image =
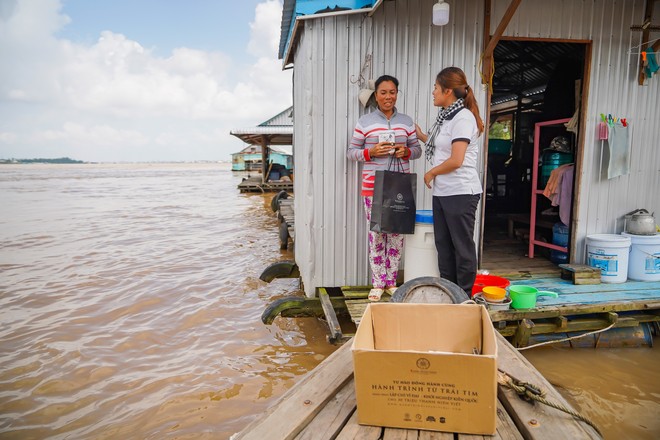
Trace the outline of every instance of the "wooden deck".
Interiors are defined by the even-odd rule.
[[[246,193],[251,192],[255,193],[276,192],[283,190],[290,192],[293,192],[293,181],[272,181],[264,182],[261,176],[255,176],[253,177],[245,178],[237,187],[241,193]]]
[[[356,401],[354,388],[352,355],[349,342],[341,347],[284,394],[280,400],[265,413],[260,415],[242,431],[232,436],[232,440],[301,439],[315,440],[338,439],[342,440],[355,439],[385,440],[406,439],[468,440],[487,439],[519,440],[524,439],[595,439],[600,437],[593,428],[563,412],[537,402],[530,403],[522,399],[511,389],[502,385],[498,386],[497,433],[493,436],[471,435],[358,425],[357,420]],[[569,404],[535,368],[502,337],[498,334],[498,369],[509,372],[518,379],[537,386],[547,393],[546,398],[567,408],[571,408]]]

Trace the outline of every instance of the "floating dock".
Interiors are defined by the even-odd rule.
[[[357,417],[352,355],[350,348],[351,343],[346,343],[286,392],[278,402],[263,414],[258,415],[256,419],[242,431],[232,436],[232,440],[297,439],[330,440],[379,439],[460,440],[493,439],[521,440],[550,439],[600,439],[595,429],[565,412],[537,402],[531,403],[523,399],[511,388],[502,384],[498,385],[497,432],[495,436],[470,435],[441,432],[359,425]],[[498,368],[505,372],[511,372],[519,380],[537,386],[546,393],[545,399],[572,411],[571,406],[547,380],[511,345],[498,334]]]

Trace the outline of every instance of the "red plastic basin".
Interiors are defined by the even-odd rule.
[[[475,279],[475,283],[472,290],[472,295],[482,292],[484,286],[494,286],[502,288],[507,288],[510,284],[509,280],[504,278],[492,275],[488,275],[478,274]]]

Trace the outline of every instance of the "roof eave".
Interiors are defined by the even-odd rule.
[[[377,0],[372,7],[368,8],[354,9],[328,12],[324,13],[299,16],[295,17],[293,25],[293,30],[290,38],[286,46],[282,57],[283,61],[282,69],[285,70],[293,66],[293,48],[295,47],[298,34],[298,30],[299,22],[310,19],[325,18],[325,17],[342,15],[365,14],[368,16],[372,16],[384,0]]]

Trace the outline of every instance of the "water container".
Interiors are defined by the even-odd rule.
[[[553,170],[564,164],[573,163],[574,159],[572,153],[561,152],[553,150],[547,149],[543,153],[541,159],[541,183],[540,187],[542,188],[546,185]]]
[[[558,222],[553,225],[552,243],[558,246],[568,247],[569,233],[569,228],[561,222]],[[551,250],[550,259],[554,264],[559,264],[568,263],[569,258],[568,253],[556,250]]]
[[[628,273],[628,278],[632,280],[641,281],[660,281],[660,234],[648,235],[639,235],[622,232],[622,235],[630,238],[632,244],[629,258]]]
[[[624,283],[627,279],[629,254],[631,246],[631,238],[616,234],[595,234],[587,236],[587,263],[589,266],[601,269],[601,282],[606,283]]]
[[[416,214],[415,233],[405,237],[404,248],[404,282],[420,277],[428,276],[439,277],[439,273],[437,259],[437,252],[435,247],[433,227],[433,215],[431,210],[418,210]]]

